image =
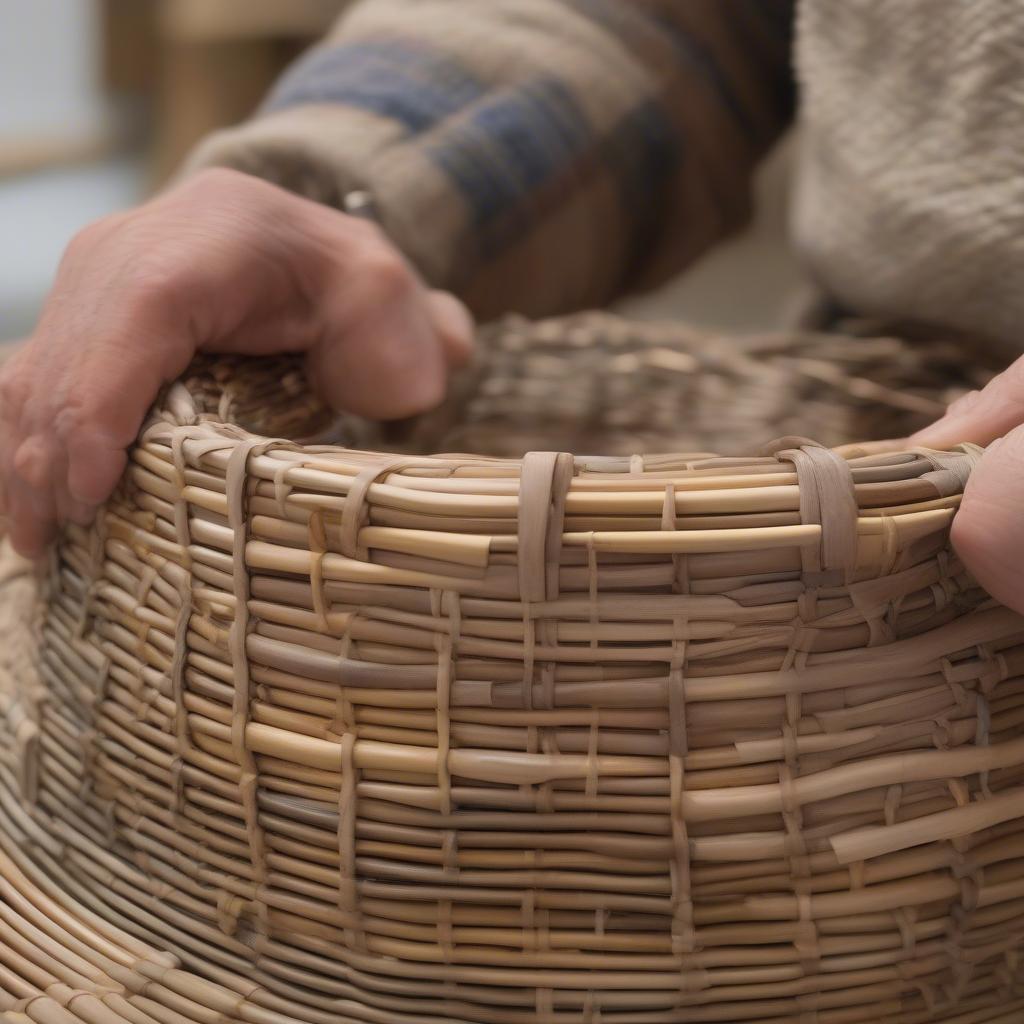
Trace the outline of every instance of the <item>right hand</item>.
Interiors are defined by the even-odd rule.
[[[233,170],[206,170],[144,206],[89,225],[70,243],[34,334],[0,369],[0,513],[6,513],[11,542],[24,556],[39,556],[62,522],[88,523],[116,485],[144,416],[163,385],[180,375],[198,351],[254,355],[305,352],[311,384],[333,407],[376,419],[404,418],[431,408],[443,399],[449,369],[465,361],[471,352],[473,327],[469,312],[450,294],[430,290],[376,227]]]
[[[1024,414],[1024,357],[1019,358],[980,390],[964,396],[948,409],[945,416],[912,437],[910,443],[935,448],[948,448],[965,441],[987,446],[970,476],[951,528],[951,541],[966,568],[989,594],[1019,613],[1024,614]]]

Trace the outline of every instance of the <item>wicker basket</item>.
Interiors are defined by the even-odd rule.
[[[702,337],[590,318],[552,325],[505,324],[453,409],[401,431],[391,455],[323,444],[335,429],[285,366],[205,364],[168,392],[143,433],[124,484],[93,531],[71,530],[39,578],[8,556],[0,591],[0,1016],[12,1024],[432,1024],[811,1024],[1024,1021],[1024,732],[1024,620],[993,602],[966,575],[948,546],[948,528],[977,451],[831,450],[791,436],[751,457],[529,454],[522,458],[415,455],[420,445],[456,441],[495,452],[545,428],[559,444],[585,436],[620,451],[625,435],[739,442],[780,425],[813,428],[828,441],[906,431],[939,409],[957,380],[955,354],[886,339],[764,338],[731,347]],[[373,435],[347,423],[349,439]]]

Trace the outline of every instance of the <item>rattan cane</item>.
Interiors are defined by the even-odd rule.
[[[72,528],[39,577],[8,557],[0,592],[0,1018],[11,1024],[432,1024],[802,1024],[1018,1022],[1024,1018],[1024,621],[979,590],[948,547],[948,529],[978,451],[831,449],[791,436],[751,456],[587,454],[577,440],[723,435],[809,424],[828,439],[905,432],[949,398],[955,358],[888,339],[762,339],[741,344],[589,319],[551,326],[505,325],[457,407],[391,437],[409,450],[390,455],[322,443],[329,423],[286,364],[203,364],[164,396],[133,451],[127,478],[93,530]],[[520,443],[525,425],[579,449],[576,455],[538,450],[519,458],[414,454],[425,438],[494,450]],[[634,396],[624,417],[619,388]]]

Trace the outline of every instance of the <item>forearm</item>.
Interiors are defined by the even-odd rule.
[[[285,75],[256,120],[208,139],[190,165],[228,164],[338,207],[351,189],[370,190],[386,231],[432,285],[456,291],[483,317],[512,308],[535,315],[605,303],[623,291],[671,273],[743,220],[747,210],[749,172],[788,116],[787,25],[773,0],[602,0],[489,0],[487,4],[455,0],[363,0],[343,18],[331,36]]]

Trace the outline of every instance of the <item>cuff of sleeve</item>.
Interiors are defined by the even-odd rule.
[[[464,213],[441,174],[402,145],[393,122],[351,108],[327,105],[293,108],[268,114],[239,126],[214,133],[199,144],[185,161],[180,173],[183,177],[209,167],[228,167],[261,178],[310,199],[338,209],[345,209],[345,197],[354,191],[366,191],[373,197],[375,220],[432,287],[451,287],[455,273],[457,240],[465,229]]]

